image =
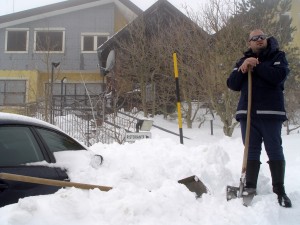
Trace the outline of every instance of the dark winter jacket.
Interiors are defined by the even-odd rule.
[[[252,71],[252,103],[251,118],[273,118],[281,120],[287,120],[284,104],[284,83],[287,78],[289,71],[288,64],[284,52],[279,50],[277,40],[271,36],[267,41],[268,44],[266,49],[257,56],[253,53],[251,49],[244,53],[244,56],[236,63],[235,67],[227,80],[227,86],[234,91],[240,91],[240,98],[237,109],[236,116],[237,120],[247,117],[248,93],[248,77],[247,75],[238,70],[246,58],[253,57],[258,57],[259,63]]]

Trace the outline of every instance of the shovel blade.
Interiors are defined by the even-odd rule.
[[[203,184],[197,176],[194,175],[180,180],[179,179],[178,183],[183,184],[192,192],[196,193],[196,197],[199,198],[203,195],[201,194],[207,193],[208,191],[207,187]]]
[[[241,194],[241,187],[227,186],[226,189],[226,195],[227,201],[238,198],[242,198],[243,202],[243,205],[246,206],[246,207],[251,205],[253,199],[256,194],[256,193],[255,189],[254,191],[250,190],[250,192],[244,191],[243,190]]]

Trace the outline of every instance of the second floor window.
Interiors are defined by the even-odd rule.
[[[28,51],[28,39],[29,33],[28,29],[9,29],[7,30],[6,31],[6,42],[5,51],[8,52],[12,52],[23,53]]]
[[[108,34],[90,33],[84,33],[82,34],[81,43],[82,43],[81,45],[82,47],[81,48],[82,52],[96,52],[97,48],[105,42],[108,38]]]
[[[64,41],[65,31],[63,30],[35,30],[35,37],[34,35],[35,40],[35,44],[34,48],[36,52],[55,52],[60,53],[64,52],[64,47],[65,43]]]

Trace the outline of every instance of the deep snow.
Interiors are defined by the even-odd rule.
[[[0,208],[0,225],[126,225],[130,224],[157,225],[230,225],[293,225],[300,224],[300,178],[298,174],[300,170],[300,156],[299,152],[300,138],[299,129],[288,136],[283,128],[283,145],[287,163],[286,174],[286,190],[293,203],[293,208],[289,209],[278,206],[276,195],[272,193],[270,174],[264,149],[261,158],[262,163],[258,183],[258,193],[250,207],[243,207],[240,198],[227,202],[225,191],[226,185],[238,186],[241,173],[243,150],[239,127],[230,138],[223,135],[221,125],[218,121],[214,121],[214,135],[210,134],[210,123],[206,121],[200,129],[194,124],[195,128],[191,129],[183,128],[183,135],[192,139],[184,139],[184,145],[180,144],[179,137],[164,132],[154,127],[151,129],[152,139],[142,140],[133,143],[104,145],[100,143],[91,146],[92,151],[104,157],[104,162],[100,167],[96,167],[91,164],[91,154],[86,152],[56,153],[58,160],[57,164],[62,165],[68,169],[71,181],[109,186],[114,188],[108,192],[102,192],[97,189],[91,190],[82,190],[74,188],[61,189],[54,194],[45,196],[38,196],[21,199],[18,203]],[[195,194],[176,181],[195,174],[208,187],[209,193],[196,200]],[[155,124],[178,133],[178,126],[176,121],[165,120],[159,116],[154,119]]]

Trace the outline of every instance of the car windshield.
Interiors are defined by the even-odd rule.
[[[29,127],[11,126],[2,126],[0,129],[0,166],[15,166],[27,163],[34,162],[43,161],[44,158],[38,145]]]

